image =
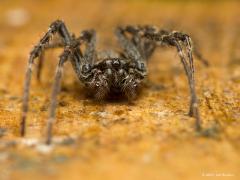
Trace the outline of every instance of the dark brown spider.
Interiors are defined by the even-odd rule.
[[[191,97],[189,115],[195,117],[196,121],[196,129],[200,130],[201,128],[197,96],[195,91],[194,70],[192,51],[193,52],[191,38],[186,34],[175,31],[171,32],[159,30],[155,27],[149,26],[129,26],[116,28],[116,35],[123,51],[116,55],[112,53],[105,53],[105,57],[99,58],[95,49],[96,39],[96,35],[94,30],[87,30],[82,32],[80,36],[76,38],[74,35],[71,35],[63,22],[58,20],[51,24],[47,33],[42,37],[40,41],[33,49],[30,54],[26,75],[24,87],[23,103],[21,123],[21,135],[24,136],[26,120],[28,109],[29,93],[32,70],[35,58],[39,57],[38,73],[38,77],[40,77],[42,61],[41,56],[46,48],[63,47],[64,51],[60,56],[56,71],[51,98],[49,117],[47,124],[47,136],[46,143],[50,145],[52,136],[52,127],[55,119],[55,115],[57,104],[57,95],[60,90],[60,82],[62,75],[64,62],[70,61],[75,72],[80,81],[86,85],[91,91],[97,99],[104,99],[110,94],[120,93],[125,95],[129,100],[133,100],[136,96],[140,84],[147,74],[146,66],[149,58],[157,47],[163,45],[167,45],[176,47],[178,54],[183,65],[188,79]],[[61,42],[53,43],[49,43],[52,37],[56,32],[61,38]],[[82,44],[86,47],[84,52],[81,50]]]

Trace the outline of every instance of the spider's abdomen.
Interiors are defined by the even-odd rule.
[[[94,95],[97,99],[105,99],[108,95],[113,94],[118,95],[116,94],[121,94],[125,95],[129,99],[133,99],[137,96],[137,91],[142,80],[146,76],[146,71],[145,64],[140,62],[126,61],[128,60],[117,58],[111,58],[113,59],[108,58],[96,64],[92,67],[91,74],[91,78],[88,79],[87,82],[85,81],[86,86],[90,88]]]

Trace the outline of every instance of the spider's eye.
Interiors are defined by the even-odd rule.
[[[142,71],[145,70],[145,66],[144,63],[140,62],[138,62],[137,65],[137,69]]]
[[[87,73],[90,72],[91,68],[91,65],[89,64],[84,64],[82,67],[82,71],[83,73]]]
[[[113,60],[112,65],[115,67],[119,67],[120,66],[120,62],[117,58],[116,60]]]

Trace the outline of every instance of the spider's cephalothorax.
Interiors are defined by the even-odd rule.
[[[60,89],[63,66],[65,62],[70,61],[75,72],[80,81],[85,84],[94,95],[96,99],[103,99],[112,94],[124,94],[129,100],[133,100],[136,96],[139,85],[146,75],[146,67],[148,60],[156,48],[162,45],[166,45],[176,47],[181,61],[188,79],[191,98],[189,111],[189,115],[195,117],[196,121],[196,127],[199,131],[201,128],[197,97],[195,90],[194,69],[192,53],[192,43],[190,37],[186,34],[174,31],[172,32],[164,31],[152,26],[129,26],[116,28],[116,34],[122,51],[116,55],[109,53],[103,58],[98,57],[98,54],[95,47],[96,43],[96,34],[94,30],[84,30],[79,37],[69,33],[69,32],[65,25],[62,21],[58,20],[51,24],[47,33],[43,36],[39,42],[33,49],[30,54],[24,88],[23,105],[21,123],[21,135],[25,135],[25,127],[28,108],[29,91],[32,71],[32,67],[36,58],[39,57],[39,61],[37,71],[38,80],[40,77],[43,61],[44,50],[51,48],[62,47],[64,50],[60,56],[58,65],[56,69],[56,73],[52,92],[48,123],[47,124],[47,138],[46,143],[50,144],[52,135],[52,126],[55,119],[55,115],[57,103],[57,95]],[[60,38],[60,42],[50,42],[51,38],[54,34],[58,34]],[[81,46],[85,46],[84,50]],[[206,64],[206,60],[202,62]]]
[[[146,75],[146,71],[145,64],[137,61],[136,62],[120,58],[107,58],[92,66],[89,64],[84,65],[81,73],[80,78],[84,83],[90,90],[94,95],[96,99],[100,100],[105,98],[111,94],[122,94],[126,96],[130,100],[135,99],[139,85],[141,81]]]

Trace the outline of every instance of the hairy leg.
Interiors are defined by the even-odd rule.
[[[81,37],[84,41],[86,45],[86,49],[83,55],[85,62],[82,63],[90,63],[91,65],[93,64],[96,57],[96,32],[93,30],[86,30],[81,33]]]
[[[155,41],[150,38],[140,38],[145,34],[155,34],[157,33],[161,35],[165,35],[169,34],[169,32],[165,30],[159,30],[157,27],[153,26],[146,25],[144,26],[134,26],[128,25],[130,26],[123,27],[122,29],[132,35],[132,39],[131,40],[134,45],[138,48],[144,58],[149,59],[150,57],[153,53],[156,48],[163,45],[162,42],[156,44],[156,41]],[[205,66],[209,66],[208,60],[204,58],[196,46],[195,45],[193,49],[193,53],[197,59],[197,60],[201,61]]]
[[[68,45],[65,43],[64,42],[62,38],[58,38],[56,39],[51,42],[50,42],[44,46],[44,49],[40,52],[39,56],[39,60],[37,61],[39,61],[36,68],[37,74],[36,72],[37,76],[37,80],[40,81],[41,81],[41,77],[43,65],[44,63],[45,53],[47,50],[59,48],[63,48]],[[76,40],[74,33],[72,36],[72,40],[73,40],[79,43],[80,46],[81,40],[82,39],[78,38]]]
[[[137,48],[141,55],[145,60],[148,60],[153,53],[156,47],[156,43],[153,40],[144,38],[141,37],[141,34],[146,31],[149,32],[153,32],[153,28],[148,26],[144,26],[144,28],[140,26],[131,26],[129,25],[125,27],[121,27],[121,28],[124,33],[127,33],[132,36],[129,38],[132,44]]]
[[[117,37],[121,47],[124,51],[126,55],[126,57],[131,59],[135,61],[145,62],[144,56],[143,58],[141,55],[141,53],[138,48],[131,40],[132,39],[129,39],[125,33],[126,33],[125,29],[121,27],[118,27],[115,32],[115,33]]]
[[[200,53],[199,49],[195,46],[193,49],[193,53],[196,58],[200,61],[207,67],[209,66],[209,64],[208,60],[204,58],[202,54]]]
[[[84,53],[80,48],[75,51],[75,52],[74,56],[76,53],[79,54],[78,51],[82,52],[81,53],[81,56],[79,56],[71,61],[77,75],[79,79],[80,80],[84,82],[87,77],[88,77],[94,62],[95,62],[97,54],[96,49],[96,32],[93,30],[84,30],[86,31],[82,31],[81,34],[77,39],[77,40],[81,41],[81,45],[85,45],[85,49]]]
[[[60,90],[61,80],[63,72],[63,66],[64,64],[67,60],[70,54],[71,53],[69,49],[65,49],[63,53],[60,55],[60,59],[58,65],[56,69],[55,79],[54,80],[51,97],[51,100],[49,112],[49,117],[47,123],[47,133],[46,144],[50,144],[52,139],[52,130],[53,124],[55,120],[57,103],[57,96]]]
[[[30,53],[30,55],[27,68],[25,79],[23,96],[22,115],[20,125],[20,132],[21,136],[24,136],[25,134],[26,116],[27,118],[28,107],[29,95],[31,78],[32,74],[32,70],[35,58],[36,59],[40,55],[43,50],[45,45],[48,44],[54,34],[58,33],[63,40],[65,44],[70,45],[71,43],[71,37],[65,25],[62,21],[58,20],[57,20],[50,25],[49,29],[45,35],[41,38],[39,42],[33,49]]]
[[[195,117],[196,121],[196,129],[199,130],[201,129],[201,123],[198,106],[198,101],[196,92],[195,88],[194,67],[194,63],[192,55],[192,50],[193,52],[191,39],[188,35],[178,32],[171,32],[167,33],[165,32],[163,33],[151,34],[147,34],[143,35],[147,38],[150,38],[158,43],[164,43],[168,45],[173,46],[177,48],[178,54],[183,65],[188,79],[190,92],[191,96],[189,112],[189,115]]]

